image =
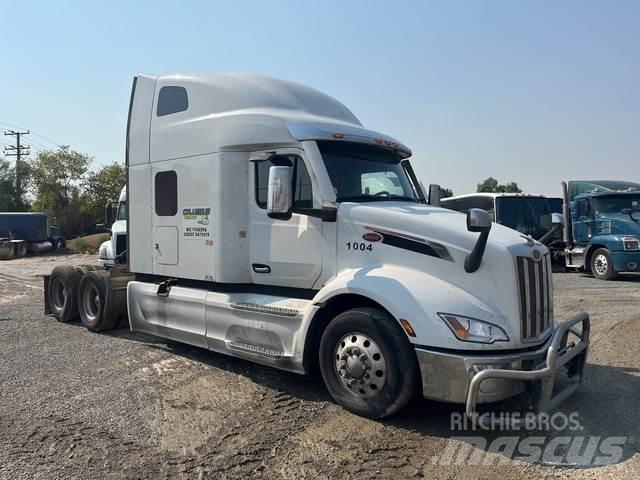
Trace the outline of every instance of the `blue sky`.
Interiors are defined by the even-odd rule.
[[[474,191],[477,182],[491,175],[502,181],[516,181],[527,191],[558,195],[560,179],[591,177],[640,180],[640,1],[472,1],[464,2],[288,1],[166,2],[160,1],[50,2],[0,0],[2,67],[0,78],[0,121],[30,129],[47,138],[32,136],[32,140],[46,146],[59,142],[94,156],[96,165],[123,160],[125,127],[130,85],[134,74],[244,72],[271,75],[310,85],[343,101],[367,127],[396,136],[413,149],[415,168],[424,181],[452,187],[457,194]]]

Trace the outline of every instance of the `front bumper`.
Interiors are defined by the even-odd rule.
[[[424,398],[466,404],[467,415],[475,415],[477,404],[499,401],[521,393],[525,388],[525,382],[534,382],[539,384],[539,389],[536,407],[538,411],[546,412],[554,408],[573,393],[582,381],[589,342],[590,320],[587,313],[583,312],[559,324],[548,341],[538,350],[504,354],[484,355],[471,352],[463,354],[444,353],[416,347],[417,356],[421,372]],[[567,367],[571,384],[553,396],[553,390],[556,376],[562,367]],[[577,341],[567,342],[570,333],[578,337]],[[575,328],[579,322],[582,326],[581,331]]]
[[[611,254],[614,270],[618,272],[635,272],[640,271],[640,251],[635,251],[629,250],[627,251],[612,251]]]

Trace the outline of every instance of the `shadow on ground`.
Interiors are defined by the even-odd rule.
[[[548,428],[542,420],[542,428],[516,431],[474,429],[470,421],[462,426],[458,422],[463,418],[464,406],[417,399],[405,410],[388,419],[380,420],[386,427],[406,430],[408,434],[432,438],[450,439],[451,456],[440,460],[460,464],[505,461],[515,458],[525,463],[581,468],[593,468],[606,464],[620,463],[638,453],[637,434],[640,429],[640,409],[626,410],[615,409],[616,404],[622,405],[621,398],[627,398],[624,404],[633,404],[640,391],[640,369],[588,364],[586,372],[586,382],[577,393],[548,418]],[[311,402],[334,402],[320,379],[282,371],[192,346],[120,329],[106,334],[142,343],[148,346],[244,377],[261,386],[290,394]],[[523,395],[514,399],[484,407],[480,413],[526,411],[531,405],[529,396]]]

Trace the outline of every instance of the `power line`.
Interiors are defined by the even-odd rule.
[[[58,142],[56,142],[32,130],[30,132],[31,135],[34,135],[57,147],[58,147],[62,144]],[[25,130],[24,128],[16,125],[5,122],[0,122],[1,125],[3,125],[20,130]]]

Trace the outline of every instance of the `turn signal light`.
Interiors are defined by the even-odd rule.
[[[416,333],[411,325],[408,321],[404,319],[400,319],[400,322],[405,331],[408,335],[412,337],[416,337]]]

